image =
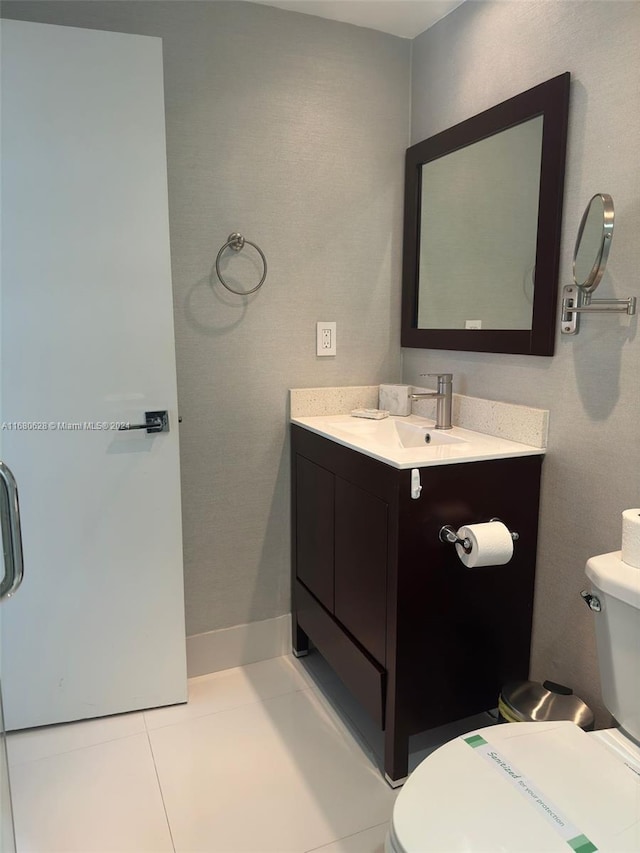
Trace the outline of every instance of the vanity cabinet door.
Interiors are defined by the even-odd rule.
[[[296,455],[296,556],[297,576],[312,594],[332,613],[334,606],[334,475],[325,469],[302,456]]]
[[[334,614],[336,618],[377,661],[384,665],[385,661],[386,629],[386,595],[388,528],[388,506],[386,502],[340,477],[335,478],[335,573]]]

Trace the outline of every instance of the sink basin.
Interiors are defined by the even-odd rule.
[[[328,439],[397,468],[409,468],[462,463],[488,459],[494,459],[544,454],[543,449],[488,435],[454,426],[451,430],[436,430],[433,421],[414,415],[403,417],[390,417],[379,420],[358,418],[347,415],[320,415],[307,417],[292,417],[292,423],[318,434]]]
[[[427,446],[451,445],[463,443],[464,439],[453,435],[448,431],[438,430],[426,422],[420,423],[403,421],[392,418],[377,420],[351,418],[350,422],[342,420],[328,423],[327,426],[346,434],[389,449],[398,448],[423,448]]]

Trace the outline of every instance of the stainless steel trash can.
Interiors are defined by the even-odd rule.
[[[519,722],[563,720],[572,721],[586,731],[591,731],[594,727],[594,715],[586,703],[573,693],[571,688],[549,681],[542,683],[527,681],[516,681],[504,686],[499,697],[498,706],[500,720],[507,723]]]

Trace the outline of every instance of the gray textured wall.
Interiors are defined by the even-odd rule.
[[[417,383],[420,372],[453,370],[457,392],[550,409],[550,442],[544,470],[534,631],[533,677],[569,683],[591,703],[600,706],[592,617],[578,596],[585,583],[583,568],[588,556],[620,548],[622,509],[640,505],[640,344],[637,318],[597,315],[582,318],[579,337],[558,336],[555,357],[547,358],[403,349],[403,381]],[[412,144],[568,69],[572,79],[560,284],[570,283],[574,243],[583,208],[595,192],[611,193],[616,207],[616,223],[608,268],[597,297],[625,297],[639,294],[640,170],[637,157],[640,134],[640,64],[637,47],[640,42],[640,4],[625,2],[472,2],[464,4],[413,42],[412,107]]]
[[[52,2],[2,3],[5,17],[160,36],[164,42],[169,191],[179,402],[182,417],[181,450],[187,630],[191,634],[277,616],[289,611],[288,461],[286,451],[286,392],[289,387],[364,384],[400,379],[399,319],[403,162],[409,127],[409,42],[374,31],[262,6],[236,2]],[[261,247],[268,257],[269,275],[261,292],[243,300],[210,283],[210,273],[219,247],[236,228]],[[337,357],[318,359],[315,354],[315,321],[337,320]],[[254,283],[258,274],[247,253],[227,268],[237,284]]]

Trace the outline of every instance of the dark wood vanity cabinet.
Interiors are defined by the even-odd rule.
[[[419,499],[411,499],[411,470],[395,468],[292,424],[292,573],[293,649],[303,654],[312,642],[385,733],[385,773],[392,783],[408,775],[408,736],[496,707],[501,686],[511,680],[528,678],[542,455],[420,468],[422,491]],[[468,569],[458,559],[454,545],[439,542],[439,528],[482,522],[497,517],[520,536],[509,564]]]

